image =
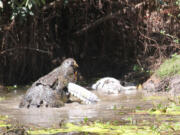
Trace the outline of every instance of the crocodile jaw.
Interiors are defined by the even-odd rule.
[[[69,83],[67,88],[68,88],[69,93],[70,93],[74,96],[75,96],[83,101],[87,104],[90,104],[95,103],[99,101],[100,101],[98,97],[93,93],[89,91],[85,88],[76,84],[72,83]]]

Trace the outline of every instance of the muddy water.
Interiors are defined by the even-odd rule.
[[[1,93],[1,97],[5,95],[6,99],[2,101],[0,101],[0,114],[3,115],[7,115],[11,118],[19,123],[24,125],[26,126],[41,127],[45,127],[58,126],[62,121],[67,122],[77,122],[85,120],[83,119],[85,118],[89,120],[96,120],[111,121],[115,120],[125,122],[126,119],[131,116],[132,118],[133,110],[140,106],[143,109],[149,108],[153,106],[153,105],[152,101],[148,101],[144,100],[144,96],[145,97],[147,93],[135,91],[126,93],[124,93],[117,95],[110,95],[100,94],[96,93],[99,97],[102,100],[96,104],[86,105],[77,103],[77,102],[67,104],[66,103],[64,107],[60,108],[38,108],[22,109],[18,108],[18,103],[19,105],[20,100],[25,93],[25,91],[23,90],[14,90],[14,91],[7,93]],[[141,116],[135,116],[137,121],[139,121],[145,118],[145,116],[147,120],[149,116],[139,115]]]

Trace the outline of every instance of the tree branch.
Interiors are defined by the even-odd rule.
[[[36,48],[22,47],[15,47],[17,48],[12,48],[4,50],[0,52],[0,55],[2,55],[6,53],[11,52],[15,50],[21,50],[19,49],[25,50],[29,50],[36,51],[41,53],[50,54],[50,52],[48,51],[41,50]]]
[[[98,25],[99,25],[104,22],[111,19],[117,18],[118,15],[120,15],[120,11],[116,11],[118,12],[112,13],[110,14],[97,20],[93,23],[90,24],[86,26],[80,30],[74,33],[73,35],[79,35],[84,33],[88,31],[88,30],[93,28],[97,26]]]

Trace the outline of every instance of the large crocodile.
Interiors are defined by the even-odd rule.
[[[27,91],[25,95],[21,101],[19,105],[19,107],[27,107],[25,108],[34,107],[60,107],[64,105],[64,102],[67,102],[69,99],[69,93],[72,94],[87,103],[95,102],[97,101],[97,97],[86,89],[84,88],[81,89],[81,86],[74,84],[77,80],[77,68],[78,66],[75,60],[71,58],[67,58],[69,59],[64,60],[61,65],[46,75],[40,78],[35,82],[32,85]]]

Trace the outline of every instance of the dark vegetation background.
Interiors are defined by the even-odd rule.
[[[180,35],[179,15],[180,13],[179,0],[93,0],[22,0],[0,0],[0,84],[6,85],[19,84],[25,84],[33,81],[60,65],[63,59],[68,57],[72,57],[76,59],[80,66],[81,75],[86,79],[94,77],[112,76],[129,81],[138,80],[139,84],[148,78],[149,70],[157,67],[162,62],[163,58],[168,57],[177,52],[178,54],[180,45],[179,41]]]

